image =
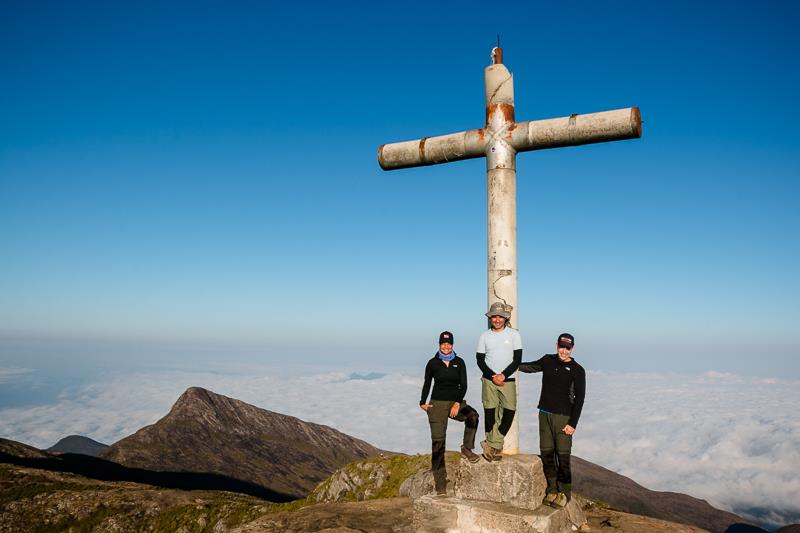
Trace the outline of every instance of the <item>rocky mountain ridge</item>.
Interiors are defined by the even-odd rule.
[[[278,492],[303,497],[338,468],[350,462],[383,453],[378,448],[327,426],[303,421],[293,417],[270,411],[197,387],[191,387],[180,396],[167,415],[158,421],[115,443],[102,454],[103,458],[126,466],[150,470],[213,473],[256,484]]]

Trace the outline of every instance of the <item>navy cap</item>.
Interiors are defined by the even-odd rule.
[[[454,344],[453,334],[449,331],[445,331],[440,334],[439,339],[439,344],[448,343],[452,345]]]
[[[574,345],[574,338],[571,334],[567,333],[562,333],[558,338],[557,344],[559,347],[563,347],[571,349]]]

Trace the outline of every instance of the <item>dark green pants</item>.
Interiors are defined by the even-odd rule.
[[[437,492],[446,490],[447,479],[445,463],[445,444],[447,425],[452,401],[431,400],[432,407],[427,411],[431,433],[432,449],[431,462],[435,485]],[[477,431],[479,416],[475,410],[464,402],[462,402],[458,414],[452,419],[465,423],[465,427],[463,439],[463,446],[471,450],[474,446],[475,436]]]
[[[547,482],[546,493],[564,492],[568,497],[571,493],[571,472],[570,463],[572,440],[572,436],[565,434],[562,430],[568,423],[569,417],[565,415],[546,413],[539,411],[539,429],[541,458],[543,465],[543,469]]]

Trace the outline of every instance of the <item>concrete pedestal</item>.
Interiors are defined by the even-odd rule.
[[[450,483],[448,487],[448,497],[424,494],[427,483],[409,483],[408,488],[413,484],[416,490],[408,490],[407,494],[414,499],[414,528],[419,533],[564,533],[576,531],[586,523],[579,498],[573,498],[565,508],[557,509],[541,505],[546,485],[539,457],[534,455],[505,456],[502,461],[489,463],[484,461],[474,464],[462,460],[456,465],[448,466]]]

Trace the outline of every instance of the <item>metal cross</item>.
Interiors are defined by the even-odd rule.
[[[382,145],[378,148],[378,160],[382,169],[389,170],[430,165],[481,157],[485,157],[487,164],[488,237],[487,302],[503,301],[511,310],[511,324],[518,328],[516,226],[516,154],[520,152],[636,138],[640,138],[642,130],[640,112],[638,107],[535,121],[515,122],[514,109],[513,76],[502,62],[502,49],[496,46],[492,51],[492,64],[485,68],[486,123],[483,128],[434,137]],[[505,438],[504,453],[514,454],[519,452],[518,416]]]

